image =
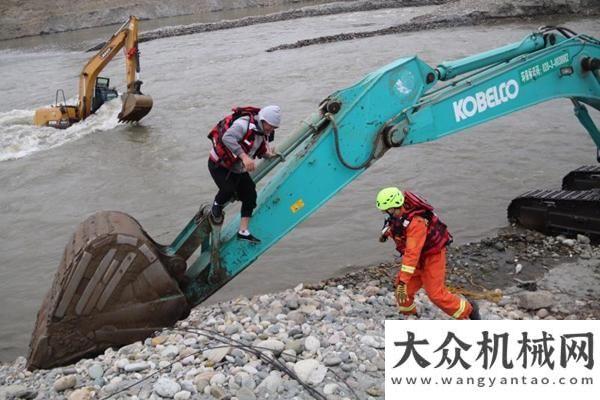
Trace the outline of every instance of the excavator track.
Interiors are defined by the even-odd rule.
[[[109,347],[124,345],[150,336],[155,331],[171,325],[189,314],[190,307],[180,287],[184,284],[185,261],[177,256],[168,256],[161,251],[161,247],[151,239],[136,220],[125,213],[110,211],[100,211],[79,225],[65,249],[58,272],[38,314],[35,328],[31,339],[28,360],[28,369],[50,368],[76,361],[83,357],[97,354]]]
[[[572,171],[563,178],[562,187],[563,190],[577,190],[600,189],[600,166],[584,166]]]
[[[591,189],[589,190],[533,190],[525,193],[514,199],[508,207],[508,218],[512,221],[517,222],[527,228],[537,230],[546,234],[583,234],[594,240],[600,240],[600,189]]]

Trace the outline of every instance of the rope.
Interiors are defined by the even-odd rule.
[[[209,346],[188,354],[176,358],[170,363],[164,367],[129,385],[109,395],[102,398],[101,400],[106,400],[126,391],[135,386],[146,381],[167,369],[177,362],[184,358],[201,353],[206,350],[227,347],[234,347],[253,354],[258,358],[287,375],[298,382],[312,397],[318,400],[327,400],[326,396],[300,379],[294,371],[289,368],[283,363],[262,350],[271,350],[266,348],[244,344],[243,342],[237,341],[227,337],[217,332],[209,330],[191,329],[173,329],[173,331],[192,333],[204,336],[210,339],[225,344],[218,346]],[[356,399],[359,398],[355,391],[333,370],[328,370],[337,378],[338,382],[343,382]],[[298,361],[299,357],[293,357]]]

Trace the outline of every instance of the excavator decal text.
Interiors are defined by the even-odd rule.
[[[519,85],[516,80],[511,79],[498,85],[490,87],[484,91],[480,91],[476,93],[453,102],[453,108],[456,122],[460,122],[474,116],[478,113],[485,112],[488,108],[492,108],[514,99],[518,96],[519,90]]]
[[[112,46],[107,48],[98,56],[102,59],[106,58],[110,53],[112,51],[113,47]]]

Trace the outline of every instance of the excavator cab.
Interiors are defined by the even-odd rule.
[[[110,79],[105,77],[97,77],[96,82],[93,100],[92,99],[91,113],[95,113],[105,102],[118,98],[118,93],[116,89],[109,87]]]

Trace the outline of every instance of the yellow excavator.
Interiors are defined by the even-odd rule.
[[[117,90],[109,87],[109,78],[98,76],[102,70],[123,47],[125,56],[127,87],[127,92],[122,95],[123,106],[118,116],[120,122],[132,122],[141,120],[151,110],[153,103],[151,96],[141,94],[140,90],[142,83],[138,78],[140,68],[138,42],[138,18],[130,16],[129,20],[119,28],[98,52],[95,56],[90,59],[84,67],[80,75],[79,84],[79,93],[77,105],[67,105],[62,89],[57,90],[55,98],[55,106],[37,109],[34,116],[34,124],[38,126],[47,126],[64,129],[86,118],[97,111],[105,102],[119,97]],[[62,102],[59,102],[59,96],[62,92]]]

